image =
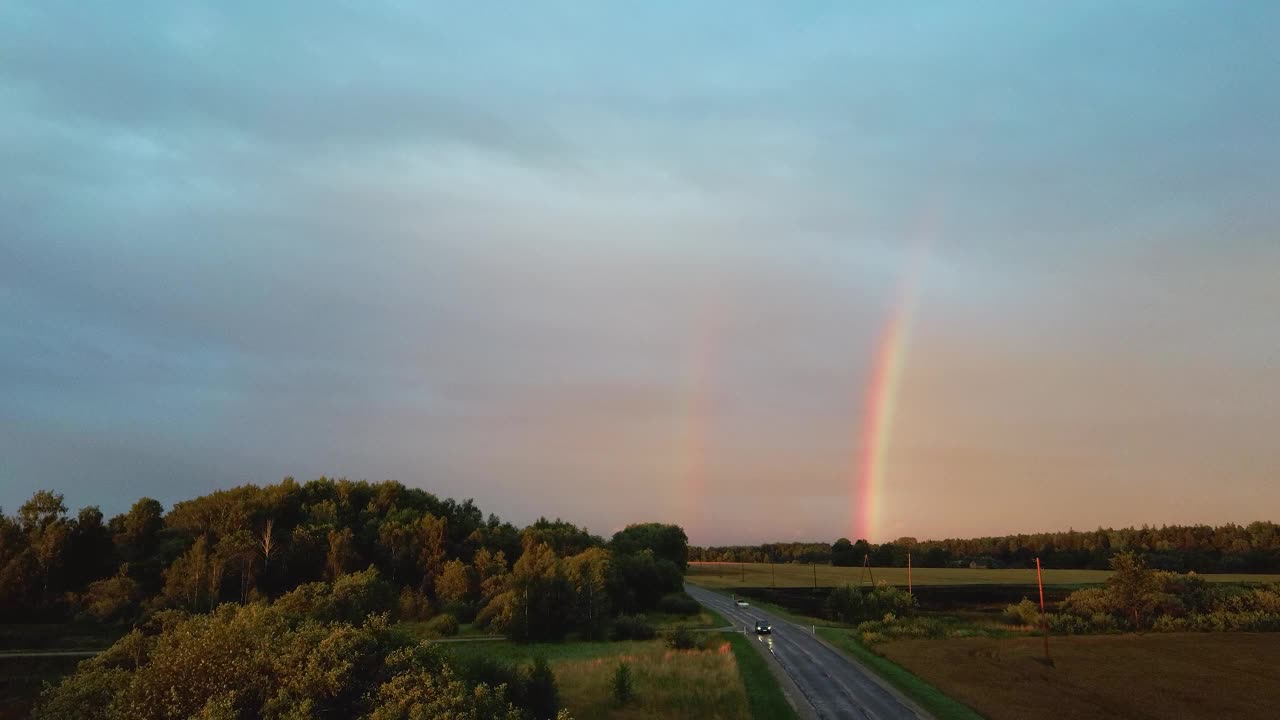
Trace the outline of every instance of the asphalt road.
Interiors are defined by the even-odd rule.
[[[754,607],[740,608],[726,596],[686,583],[685,590],[702,604],[715,610],[739,628],[748,627],[750,636],[757,620],[766,620],[772,625],[772,644],[769,648],[777,662],[793,681],[817,718],[828,720],[851,718],[861,720],[895,720],[928,717],[852,659],[813,636],[808,627],[802,627]]]

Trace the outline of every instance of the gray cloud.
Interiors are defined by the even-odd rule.
[[[1190,492],[1210,473],[1230,491],[1203,520],[1246,520],[1280,463],[1260,427],[1274,427],[1280,342],[1269,308],[1276,306],[1280,96],[1272,82],[1274,9],[1094,4],[775,12],[741,7],[531,7],[492,13],[437,7],[189,6],[40,3],[7,5],[0,20],[0,504],[12,508],[36,487],[60,487],[73,503],[120,509],[139,493],[171,501],[229,484],[326,473],[399,478],[527,522],[540,513],[576,518],[598,530],[657,516],[685,522],[699,542],[844,534],[873,349],[918,244],[929,248],[885,508],[885,526],[920,535],[1009,530],[1017,513],[984,506],[982,528],[902,510],[924,499],[955,510],[1002,492],[1037,466],[1065,481],[1088,472],[1098,492],[1120,483]],[[1160,447],[1207,423],[1218,445],[1161,456]],[[1107,522],[1152,521],[1135,502],[1115,503]],[[1038,523],[1090,525],[1082,508],[1064,507]],[[1123,459],[1095,451],[1101,439],[1133,448]]]

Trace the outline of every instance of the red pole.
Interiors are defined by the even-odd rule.
[[[1047,614],[1045,607],[1041,565],[1040,559],[1036,557],[1037,579],[1039,588],[1041,612],[1042,612],[1042,624],[1044,636],[1044,648],[1046,661],[1051,663],[1049,648],[1049,632]]]

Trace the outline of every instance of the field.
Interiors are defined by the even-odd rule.
[[[876,646],[885,656],[991,720],[1038,718],[1081,720],[1088,718],[1273,718],[1280,703],[1280,644],[1274,634],[1217,633],[1213,634],[1161,634],[1054,637],[1051,646],[1054,668],[1037,661],[1043,652],[1040,638],[925,640],[902,640]]]
[[[556,675],[562,705],[571,711],[576,720],[632,720],[667,718],[747,720],[751,717],[744,685],[729,637],[711,632],[704,637],[710,650],[677,651],[668,649],[661,640],[641,642],[576,642],[540,645],[519,645],[506,641],[452,644],[449,649],[458,657],[480,655],[517,663],[527,662],[539,654],[547,659]],[[617,707],[611,695],[611,681],[618,664],[624,661],[631,665],[635,698],[625,706]]]
[[[831,587],[866,580],[863,568],[822,565],[751,563],[690,563],[687,577],[689,581],[713,588],[756,587]],[[978,585],[1036,585],[1036,571],[1019,569],[918,568],[912,569],[912,583],[917,586]],[[1104,583],[1111,571],[1093,570],[1053,570],[1044,570],[1045,585],[1074,586]],[[1214,574],[1201,576],[1212,582],[1280,582],[1280,575]],[[870,574],[875,579],[906,587],[908,583],[907,568],[871,568]]]

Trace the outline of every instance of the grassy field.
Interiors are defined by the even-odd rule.
[[[1054,668],[1037,661],[1043,652],[1040,638],[924,640],[893,641],[876,647],[890,660],[991,720],[1042,718],[1081,720],[1088,718],[1274,718],[1280,703],[1280,642],[1274,634],[1232,633],[1204,633],[1054,637],[1051,642]]]
[[[75,623],[0,624],[0,652],[100,649],[107,648],[127,632],[127,628]]]
[[[16,720],[27,717],[45,682],[54,683],[74,671],[78,664],[83,658],[56,657],[58,658],[0,658],[0,720]]]
[[[771,564],[765,563],[690,563],[686,580],[712,588],[747,587],[813,587],[815,583],[819,587],[829,587],[851,583],[856,584],[865,578],[862,567],[835,567],[827,565]],[[952,585],[1035,585],[1036,570],[947,568],[914,568],[912,572],[912,583],[917,586]],[[1083,585],[1104,583],[1111,571],[1094,570],[1044,570],[1045,585]],[[1279,582],[1280,575],[1213,574],[1201,576],[1212,582]],[[896,585],[907,586],[907,568],[871,568],[871,574],[876,581],[884,580]]]
[[[665,718],[747,720],[752,717],[736,654],[727,636],[711,633],[704,638],[710,649],[686,651],[669,650],[661,640],[638,642],[572,642],[556,644],[518,645],[507,641],[450,645],[450,649],[456,657],[484,656],[516,663],[528,662],[540,655],[548,660],[556,676],[562,704],[569,709],[577,720],[635,720]],[[624,661],[631,665],[635,698],[625,706],[618,707],[611,696],[611,681],[618,664]],[[771,676],[766,679],[776,687]]]

